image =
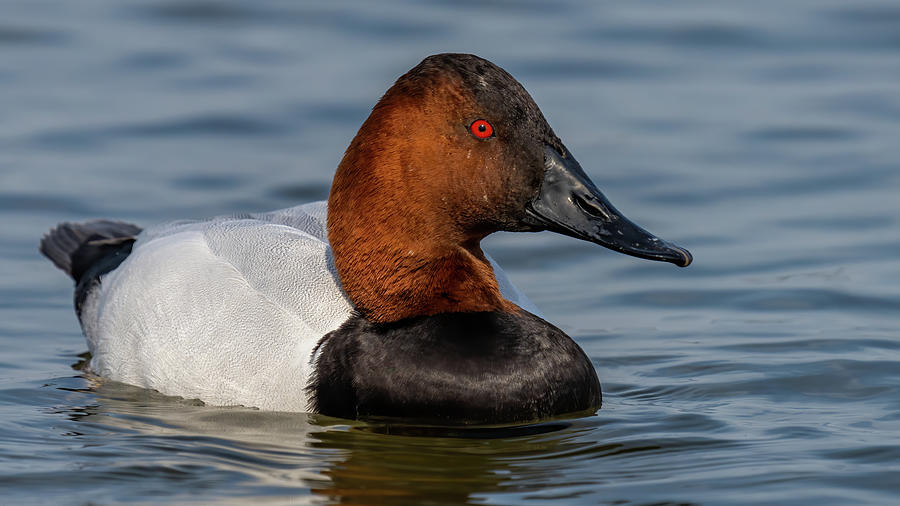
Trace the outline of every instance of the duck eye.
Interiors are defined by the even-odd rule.
[[[493,128],[491,124],[487,121],[483,119],[479,119],[470,124],[470,132],[477,138],[482,139],[486,139],[493,136]]]

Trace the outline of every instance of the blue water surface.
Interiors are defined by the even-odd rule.
[[[445,0],[381,2],[6,0],[0,18],[0,490],[4,504],[220,503],[489,504],[893,504],[900,497],[900,4],[887,0],[634,1],[622,2]],[[514,429],[481,429],[448,433],[295,414],[212,407],[94,378],[73,367],[87,349],[71,306],[72,283],[36,252],[40,236],[57,222],[109,217],[146,225],[165,220],[274,209],[326,197],[334,168],[368,111],[393,80],[430,53],[473,52],[506,68],[527,87],[554,128],[605,194],[632,220],[694,252],[695,264],[687,269],[643,261],[554,234],[496,234],[484,243],[523,291],[591,356],[604,388],[604,406],[595,416]]]

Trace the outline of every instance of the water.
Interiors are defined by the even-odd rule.
[[[884,504],[897,502],[900,489],[900,233],[900,143],[900,5],[886,0],[840,1],[670,2],[349,2],[333,6],[290,2],[6,1],[0,21],[0,484],[4,503],[101,504],[119,502],[534,504],[686,503]],[[687,269],[642,261],[553,234],[497,234],[484,245],[549,318],[577,340],[595,363],[606,395],[598,415],[528,427],[439,433],[418,428],[231,408],[215,408],[85,376],[72,366],[86,349],[71,306],[71,283],[35,251],[39,236],[57,221],[110,217],[150,224],[164,220],[279,208],[326,197],[333,169],[368,110],[394,79],[430,52],[472,51],[505,67],[528,88],[554,128],[617,207],[633,220],[694,252],[695,264]]]

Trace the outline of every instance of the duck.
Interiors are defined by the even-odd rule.
[[[491,233],[552,231],[636,257],[687,267],[693,259],[687,250],[658,238],[624,217],[598,189],[550,126],[526,89],[504,69],[476,55],[447,53],[429,56],[399,78],[379,100],[350,143],[335,173],[328,200],[275,211],[171,222],[145,227],[113,220],[58,224],[42,238],[39,250],[75,281],[74,306],[91,354],[88,371],[96,376],[218,406],[240,405],[266,410],[304,412],[346,419],[390,419],[454,425],[522,423],[599,410],[602,400],[601,385],[591,360],[572,338],[548,321],[480,245]]]

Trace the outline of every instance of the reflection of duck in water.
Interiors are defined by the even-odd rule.
[[[546,122],[536,104],[518,82],[499,67],[472,55],[446,54],[429,57],[398,80],[380,100],[351,143],[336,173],[328,204],[315,203],[271,213],[166,224],[142,230],[132,225],[107,221],[60,225],[42,240],[42,251],[76,280],[76,307],[92,353],[91,371],[116,380],[221,405],[241,404],[275,410],[312,411],[346,418],[388,416],[452,423],[501,423],[532,420],[600,407],[600,386],[592,364],[578,346],[560,330],[533,314],[536,310],[479,248],[480,240],[492,232],[552,230],[635,256],[687,266],[691,260],[687,251],[658,239],[624,218],[597,189]]]
[[[565,457],[556,457],[574,452],[589,451],[597,445],[592,438],[578,439],[575,434],[584,427],[572,427],[575,422],[557,421],[536,425],[487,429],[429,429],[425,427],[402,427],[373,424],[348,430],[331,430],[314,433],[312,447],[331,451],[342,450],[344,457],[341,461],[333,461],[322,472],[329,481],[311,484],[311,492],[345,504],[466,504],[477,501],[479,495],[504,493],[541,483],[545,488],[547,482],[563,485],[567,483],[560,466],[566,467]],[[393,435],[384,436],[382,430]]]
[[[579,460],[570,458],[605,452],[597,442],[598,417],[556,421],[523,427],[446,429],[343,421],[314,415],[265,411],[236,407],[213,407],[102,379],[66,399],[71,403],[88,402],[88,406],[66,408],[72,422],[62,422],[57,427],[76,437],[69,452],[72,478],[108,484],[110,479],[120,480],[124,497],[142,497],[142,491],[154,490],[158,499],[181,501],[228,502],[249,493],[276,502],[305,503],[304,496],[348,504],[475,503],[486,494],[515,493],[524,489],[543,490],[570,485]],[[84,380],[67,382],[76,387]]]

